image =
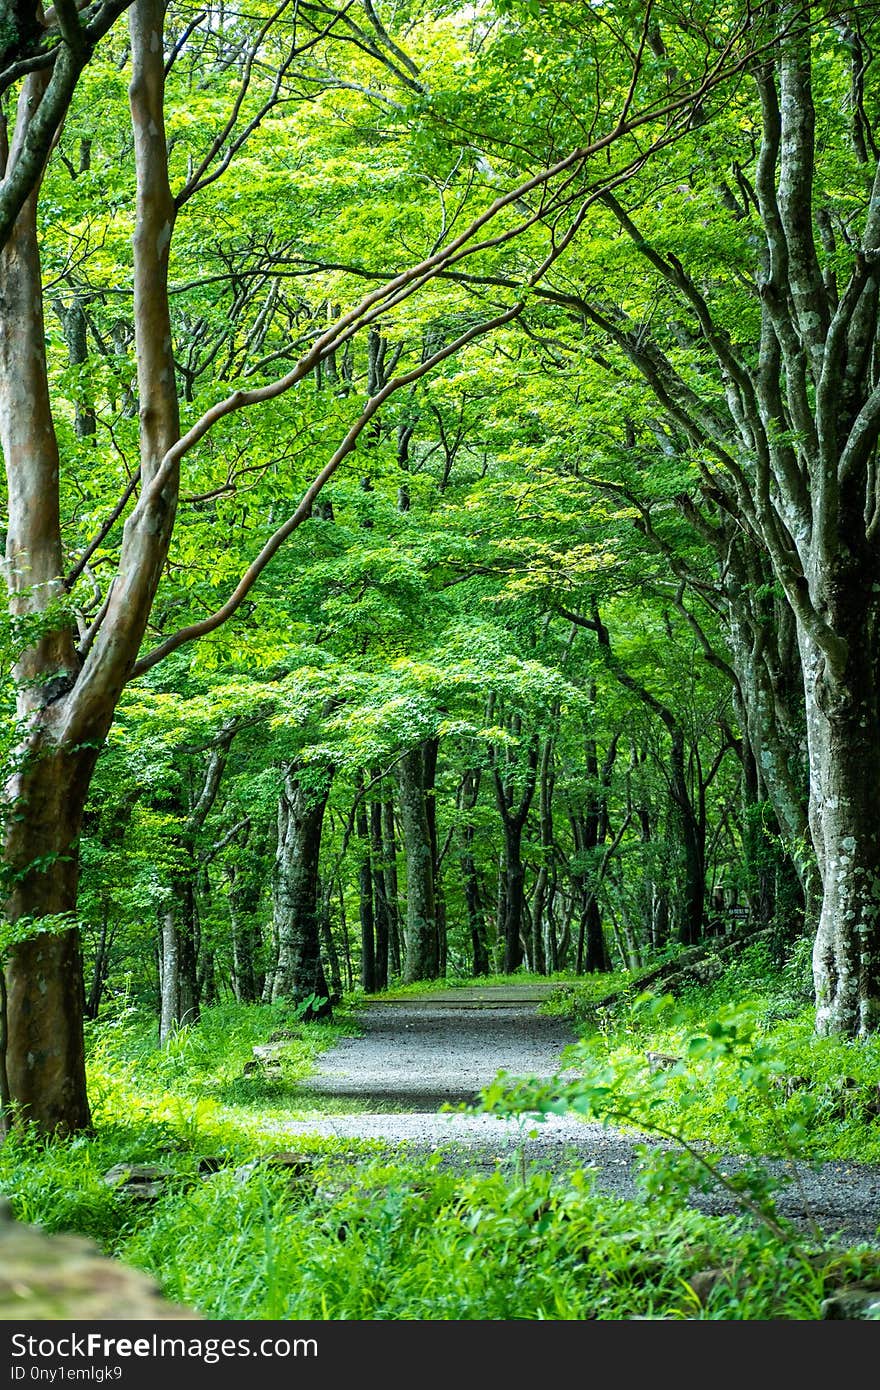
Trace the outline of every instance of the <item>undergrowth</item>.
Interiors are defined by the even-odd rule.
[[[166,1295],[214,1319],[816,1319],[830,1289],[867,1275],[878,1279],[878,1252],[863,1246],[842,1252],[815,1235],[798,1235],[776,1215],[774,1183],[762,1179],[760,1162],[729,1184],[739,1215],[711,1217],[686,1204],[690,1190],[717,1182],[712,1151],[880,1160],[880,1121],[865,1110],[880,1070],[879,1046],[815,1039],[799,961],[781,972],[763,947],[753,945],[709,986],[674,1001],[616,976],[564,982],[546,1008],[580,1017],[583,1040],[573,1053],[575,1078],[511,1094],[503,1078],[485,1094],[487,1109],[575,1113],[674,1139],[669,1149],[646,1148],[639,1201],[625,1202],[599,1194],[585,1171],[558,1176],[530,1169],[526,1138],[518,1159],[489,1173],[451,1171],[439,1158],[391,1163],[376,1145],[341,1139],[284,1139],[283,1126],[302,1103],[299,1085],[320,1050],[357,1026],[344,1011],[332,1025],[301,1022],[284,1006],[218,1006],[159,1050],[153,1024],[129,1013],[90,1029],[88,1063],[95,1133],[49,1143],[21,1129],[0,1148],[0,1188],[21,1220],[89,1235],[105,1250],[154,1275]],[[163,1175],[158,1199],[140,1202],[105,1177],[119,1164],[152,1164]],[[274,1074],[243,1074],[255,1047],[276,1037],[283,1058]],[[303,1160],[301,1172],[253,1161],[292,1144]]]
[[[574,1019],[583,1037],[570,1059],[587,1075],[612,1077],[615,1092],[634,1096],[633,1113],[644,1122],[667,1127],[734,1154],[880,1163],[880,1039],[853,1041],[817,1037],[809,995],[808,944],[796,949],[787,965],[777,966],[771,945],[764,941],[749,945],[708,985],[686,989],[678,998],[640,990],[627,979],[613,1002],[597,1009],[594,1002],[613,992],[611,977],[599,977],[568,987],[545,1007]]]

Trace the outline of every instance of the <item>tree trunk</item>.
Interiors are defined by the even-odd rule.
[[[570,818],[574,848],[582,867],[572,878],[580,897],[580,910],[576,951],[575,972],[600,973],[610,970],[611,962],[604,936],[598,901],[600,870],[596,855],[607,835],[607,803],[608,787],[617,752],[617,737],[612,741],[600,771],[596,740],[589,735],[585,740],[585,768],[587,785],[582,810],[571,809]]]
[[[206,1007],[211,1007],[217,1004],[219,998],[218,994],[216,964],[215,954],[213,950],[202,947],[200,954],[200,968],[198,980],[199,997]]]
[[[373,799],[370,804],[369,812],[371,861],[373,881],[375,938],[375,987],[377,991],[387,990],[388,985],[390,914],[386,893],[386,884],[383,854],[382,805],[380,799]],[[371,780],[377,784],[380,775],[378,769],[373,769]]]
[[[4,910],[8,922],[27,924],[28,939],[13,944],[7,959],[7,1077],[15,1112],[45,1133],[69,1133],[90,1125],[83,1056],[83,980],[78,930],[60,930],[63,919],[75,920],[79,832],[91,775],[144,631],[170,538],[175,513],[177,471],[169,473],[166,487],[146,500],[144,493],[168,445],[177,437],[177,412],[167,295],[167,256],[175,210],[168,186],[162,110],[162,8],[157,0],[137,0],[132,10],[133,59],[132,102],[139,184],[135,255],[135,313],[139,337],[139,374],[144,386],[141,446],[142,500],[125,524],[117,577],[99,630],[84,658],[77,655],[67,623],[48,628],[23,656],[16,669],[19,721],[26,734],[12,761],[17,770],[4,787],[4,803],[17,811],[7,822],[2,858],[12,885]],[[49,401],[36,218],[36,187],[20,212],[0,259],[0,288],[5,331],[0,335],[0,432],[8,483],[7,581],[12,616],[38,615],[63,594],[57,446]],[[23,82],[10,157],[21,149],[48,73],[35,73]],[[33,929],[47,917],[53,924],[48,932]]]
[[[321,892],[320,928],[322,947],[327,960],[330,976],[331,1004],[336,1004],[342,999],[343,989],[339,955],[333,934],[331,917],[332,879],[328,879]]]
[[[259,926],[254,919],[261,897],[261,883],[257,874],[249,864],[230,865],[227,871],[229,883],[228,902],[232,940],[232,985],[236,1000],[241,1003],[255,1003],[261,998],[262,985],[258,972],[258,961],[261,945]]]
[[[877,656],[869,636],[877,631],[878,605],[866,581],[859,604],[852,604],[849,615],[848,650],[845,669],[833,678],[824,659],[805,634],[801,634],[811,775],[810,822],[823,882],[822,904],[813,955],[817,1032],[866,1037],[880,1026],[880,839],[877,816],[877,790],[880,785],[880,697]],[[844,627],[844,614],[839,614],[837,631]]]
[[[462,850],[460,859],[471,942],[472,970],[474,977],[490,974],[490,962],[486,939],[486,925],[479,880],[473,851],[476,829],[473,819],[467,818],[462,826]],[[464,776],[459,797],[460,810],[465,814],[474,810],[478,798],[481,775],[480,770],[467,770]]]
[[[683,945],[696,945],[701,938],[704,914],[705,888],[704,848],[700,829],[688,789],[684,761],[684,736],[680,726],[676,723],[671,729],[669,764],[670,778],[670,826],[681,863],[678,938]]]
[[[586,973],[601,973],[611,970],[611,963],[603,930],[600,910],[596,894],[591,891],[582,920],[582,930],[585,944],[583,966]]]
[[[109,926],[109,900],[106,891],[102,896],[101,926],[95,952],[92,979],[85,1003],[85,1016],[90,1020],[97,1019],[109,975],[110,963],[110,954],[114,933]]]
[[[162,916],[159,954],[160,998],[159,1043],[163,1045],[176,1029],[180,1017],[179,986],[180,979],[179,964],[179,936],[174,918],[173,905],[169,904]]]
[[[80,946],[75,921],[77,889],[77,842],[96,750],[64,747],[62,699],[72,685],[78,665],[68,625],[46,629],[16,664],[18,720],[25,736],[9,761],[15,770],[3,789],[5,819],[3,857],[6,898],[4,917],[28,938],[11,945],[6,962],[6,1078],[17,1115],[46,1131],[68,1133],[90,1125],[82,1037],[83,985]],[[26,202],[0,255],[0,299],[4,326],[0,339],[0,434],[8,483],[7,580],[12,618],[41,614],[63,595],[58,486],[59,457],[49,397],[36,218],[37,189]],[[35,73],[22,84],[10,159],[27,131],[30,109],[39,103],[49,77]],[[48,930],[41,933],[37,924],[48,917]]]
[[[356,826],[360,849],[358,872],[359,912],[361,931],[361,986],[368,995],[376,991],[376,952],[373,883],[368,816],[364,798],[365,783],[363,773],[359,771],[356,780],[356,793],[359,799],[356,814]]]
[[[7,1000],[5,974],[0,969],[0,1141],[7,1136],[12,1121],[11,1106],[11,1095],[6,1066],[7,1044]]]
[[[505,912],[502,933],[504,945],[504,958],[503,969],[506,974],[514,973],[523,962],[523,946],[522,942],[525,868],[522,859],[522,824],[516,819],[504,825],[505,858],[504,863],[505,890],[504,894]]]
[[[224,725],[210,750],[201,787],[189,806],[184,806],[182,790],[175,806],[179,827],[173,837],[177,853],[177,864],[172,873],[167,907],[163,919],[161,944],[163,981],[166,975],[165,952],[171,950],[171,963],[168,968],[176,977],[176,985],[163,992],[160,1031],[160,1045],[165,1043],[175,1028],[198,1023],[200,1016],[199,945],[196,893],[198,868],[196,847],[198,837],[217,798],[230,747],[238,726],[233,719]],[[168,1014],[175,999],[175,1015]]]
[[[394,809],[393,800],[389,797],[382,802],[382,857],[385,893],[385,898],[389,915],[389,945],[391,970],[395,977],[400,977],[402,969],[399,894],[397,867],[397,853],[394,820]]]
[[[554,772],[553,767],[554,740],[548,737],[545,741],[541,756],[539,780],[539,819],[541,843],[541,859],[533,891],[531,907],[532,931],[531,953],[535,971],[544,975],[547,970],[545,947],[546,928],[545,923],[549,890],[551,861],[554,853],[553,807]],[[558,719],[558,706],[554,711],[554,718]]]
[[[272,999],[290,998],[297,1004],[303,1004],[305,1019],[328,1017],[330,1011],[329,992],[326,987],[320,952],[320,907],[318,899],[318,876],[323,820],[330,787],[330,773],[317,785],[312,775],[306,782],[301,765],[294,761],[284,769],[283,784],[279,801],[278,838],[273,886],[273,916],[279,946],[278,959],[272,986]]]
[[[169,901],[163,913],[160,946],[160,964],[162,985],[159,1042],[162,1046],[177,1028],[198,1023],[200,1016],[200,998],[197,949],[195,936],[194,899],[192,879],[184,870],[173,882]]]
[[[68,362],[71,367],[85,367],[88,362],[87,326],[81,294],[74,294],[68,304],[57,301],[56,308],[68,350]],[[78,384],[74,404],[75,413],[74,428],[76,436],[81,439],[92,438],[96,435],[96,413],[85,384],[87,374],[83,373]]]
[[[425,790],[424,746],[420,744],[404,753],[398,764],[399,805],[406,866],[406,896],[407,902],[405,983],[435,979],[439,973],[439,964],[434,886],[434,856],[431,841]]]
[[[442,868],[440,861],[437,826],[436,772],[440,738],[432,738],[425,741],[423,749],[425,801],[433,865],[434,894],[437,946],[438,976],[445,976],[447,957],[447,934],[446,903],[443,889]]]
[[[538,759],[537,737],[533,734],[528,740],[523,767],[518,768],[516,754],[509,755],[503,773],[494,750],[492,756],[497,805],[504,829],[503,907],[499,898],[499,929],[504,945],[504,973],[513,973],[523,961],[523,912],[525,900],[524,883],[525,871],[522,859],[522,835],[536,786]],[[521,722],[517,716],[510,721],[511,731],[517,736],[521,734]]]
[[[507,918],[507,908],[506,899],[507,885],[505,869],[505,854],[503,849],[498,857],[496,876],[495,911],[495,938],[493,954],[496,969],[501,970],[503,963],[503,956],[505,937],[505,926]]]

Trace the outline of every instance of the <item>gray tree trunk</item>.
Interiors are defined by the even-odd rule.
[[[369,821],[365,800],[365,782],[363,772],[359,770],[356,781],[356,792],[358,799],[356,814],[356,826],[359,844],[358,886],[359,898],[359,914],[361,930],[361,986],[367,994],[376,991],[376,943],[374,909],[374,885],[370,841]]]
[[[403,978],[405,983],[435,979],[439,974],[439,959],[434,884],[434,857],[427,809],[424,746],[420,744],[404,753],[398,764],[399,807],[406,866],[406,961]]]
[[[382,801],[382,857],[385,886],[385,898],[389,915],[389,947],[391,972],[397,977],[401,976],[403,960],[400,923],[399,889],[397,867],[397,851],[394,821],[394,805],[390,796]]]
[[[328,1017],[331,1007],[321,959],[320,938],[321,907],[318,896],[320,851],[324,813],[330,789],[330,773],[316,783],[313,773],[306,781],[300,764],[294,761],[285,768],[279,801],[278,838],[273,886],[273,916],[278,943],[278,958],[272,985],[272,999],[289,998],[298,1004],[307,1004],[304,1013],[305,1018]]]

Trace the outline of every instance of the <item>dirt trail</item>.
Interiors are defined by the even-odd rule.
[[[512,987],[475,987],[367,1004],[359,1020],[362,1036],[345,1040],[324,1054],[299,1093],[302,1110],[330,1102],[334,1113],[319,1112],[283,1124],[283,1133],[290,1138],[306,1134],[371,1139],[419,1153],[440,1151],[446,1164],[468,1170],[490,1170],[498,1164],[527,1164],[562,1172],[578,1167],[592,1171],[597,1189],[622,1198],[638,1198],[636,1147],[642,1139],[566,1116],[552,1117],[539,1123],[529,1118],[440,1112],[440,1106],[476,1103],[479,1092],[502,1070],[510,1076],[548,1078],[562,1071],[564,1049],[577,1038],[567,1023],[537,1013],[539,1003],[550,993],[550,985],[528,985]],[[778,1205],[780,1212],[805,1230],[814,1220],[823,1232],[846,1241],[868,1241],[880,1246],[880,1167],[833,1162],[812,1167],[768,1160],[766,1168],[789,1179]],[[734,1200],[722,1191],[691,1197],[701,1209],[718,1213],[735,1211]],[[743,1165],[735,1158],[725,1160],[724,1171],[731,1174]]]

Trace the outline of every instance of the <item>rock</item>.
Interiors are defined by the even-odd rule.
[[[728,1268],[719,1267],[699,1271],[692,1275],[687,1281],[701,1306],[705,1307],[708,1303],[712,1292],[721,1285],[726,1285],[732,1289],[737,1286],[732,1271]]]
[[[276,1042],[262,1045],[256,1045],[252,1048],[253,1056],[260,1062],[264,1063],[276,1061],[279,1062],[287,1055],[287,1047],[282,1043]]]
[[[23,1225],[4,1217],[0,1223],[0,1321],[54,1320],[192,1320],[201,1317],[196,1311],[166,1301],[155,1283],[145,1275],[103,1255],[93,1241],[67,1234],[48,1234],[32,1226]]]
[[[282,1074],[282,1067],[280,1058],[273,1058],[259,1057],[247,1061],[244,1065],[242,1075],[246,1077],[260,1076],[266,1078],[280,1078]]]
[[[794,1076],[782,1076],[774,1078],[774,1084],[782,1090],[785,1098],[789,1100],[798,1090],[807,1089],[812,1085],[810,1077],[800,1075]]]
[[[104,1174],[103,1179],[105,1184],[116,1189],[119,1194],[131,1197],[139,1201],[152,1201],[158,1198],[170,1176],[168,1172],[152,1165],[122,1164],[114,1166]]]
[[[864,1285],[855,1284],[843,1287],[824,1300],[821,1305],[821,1319],[848,1320],[880,1319],[880,1287],[871,1288]]]
[[[261,1155],[236,1169],[234,1176],[236,1183],[245,1183],[261,1168],[266,1167],[288,1171],[290,1175],[290,1187],[297,1187],[310,1178],[312,1170],[318,1161],[315,1155],[286,1151],[279,1151],[273,1153]]]
[[[245,1063],[243,1070],[244,1077],[259,1075],[269,1078],[280,1078],[282,1074],[282,1059],[287,1056],[287,1049],[285,1044],[278,1042],[269,1044],[255,1045],[252,1049],[254,1058]]]
[[[669,1054],[653,1051],[646,1051],[645,1055],[648,1061],[649,1069],[652,1073],[656,1073],[662,1070],[671,1068],[681,1063],[683,1058]]]

